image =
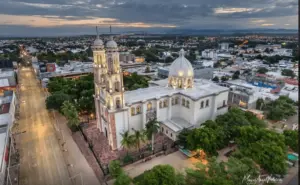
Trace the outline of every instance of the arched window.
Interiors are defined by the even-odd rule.
[[[131,109],[131,116],[134,116],[135,114],[135,108],[133,106]]]
[[[120,91],[120,82],[116,81],[118,82],[115,82],[115,91],[118,92]]]
[[[187,81],[188,85],[188,87],[192,87],[192,83],[191,79],[188,79],[188,83]]]
[[[164,100],[163,105],[164,107],[168,107],[168,100]]]
[[[141,106],[138,106],[136,109],[136,114],[141,114]]]
[[[206,100],[206,107],[210,106],[209,105],[209,100]]]
[[[147,110],[149,110],[147,111],[152,110],[152,103],[150,101],[147,105]]]
[[[200,108],[203,108],[204,106],[204,101],[201,101],[201,105]]]
[[[116,107],[117,109],[121,108],[121,102],[120,98],[117,98],[116,101]]]
[[[186,103],[186,107],[189,108],[190,108],[190,103],[187,99]]]
[[[182,98],[182,106],[185,106],[185,100],[186,99]]]
[[[163,108],[163,102],[161,100],[159,103],[159,108]]]
[[[176,97],[175,100],[175,105],[179,104],[179,97]]]

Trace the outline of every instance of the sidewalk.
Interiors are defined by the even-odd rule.
[[[81,177],[77,174],[81,174],[83,183],[85,185],[100,185],[100,183],[97,178],[94,172],[79,149],[72,137],[72,133],[66,124],[66,120],[63,116],[58,113],[54,113],[57,121],[57,126],[60,131],[59,133],[60,137],[59,136],[61,145],[62,144],[64,150],[64,155],[66,160],[69,165],[69,168],[70,176],[74,177],[74,185],[81,185]]]

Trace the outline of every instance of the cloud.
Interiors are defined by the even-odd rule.
[[[47,21],[52,27],[55,24],[61,26],[72,26],[85,23],[84,25],[92,25],[99,19],[115,19],[115,25],[120,27],[128,25],[128,27],[134,26],[143,28],[148,26],[152,27],[169,26],[174,26],[184,28],[202,29],[209,28],[246,28],[260,26],[271,22],[275,24],[274,26],[285,27],[289,24],[289,28],[297,28],[298,24],[297,20],[292,20],[282,19],[284,17],[296,17],[298,14],[298,0],[249,0],[245,1],[237,0],[177,0],[168,1],[154,0],[147,1],[143,0],[2,0],[0,10],[2,16],[6,14],[6,18],[10,16],[19,16],[19,18],[30,16],[32,20],[36,20],[36,25],[28,24],[32,27],[38,25],[38,21],[41,20],[40,26]],[[16,21],[15,24],[24,25],[21,21]],[[2,20],[0,24],[4,24],[6,20]],[[17,19],[11,17],[10,19]]]
[[[133,27],[146,28],[155,27],[168,28],[172,28],[176,27],[175,25],[161,24],[149,24],[141,22],[124,23],[120,22],[116,19],[112,18],[105,18],[89,17],[89,19],[74,20],[70,20],[62,18],[60,18],[56,16],[43,16],[45,17],[39,16],[26,16],[6,15],[0,14],[0,24],[5,25],[21,25],[35,27],[48,27],[69,26],[95,26],[97,25],[101,27],[107,27],[111,25],[115,27]],[[65,16],[69,18],[71,17],[69,16]]]
[[[274,26],[276,24],[268,23],[263,23],[265,24],[261,24],[261,26]]]

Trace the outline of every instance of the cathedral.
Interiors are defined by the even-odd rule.
[[[225,87],[219,86],[210,81],[202,79],[194,79],[194,71],[192,65],[184,56],[184,49],[180,50],[178,58],[170,65],[169,78],[157,81],[150,81],[149,87],[125,92],[123,82],[123,74],[120,65],[119,59],[118,44],[111,38],[105,45],[98,35],[92,46],[94,65],[94,75],[95,93],[94,97],[96,110],[97,127],[107,138],[112,150],[122,149],[121,142],[122,138],[121,133],[127,131],[134,132],[134,130],[143,130],[148,120],[155,118],[162,123],[159,130],[174,141],[183,128],[197,128],[207,120],[216,118],[216,116],[226,113],[228,109],[227,105],[228,93],[229,89]]]

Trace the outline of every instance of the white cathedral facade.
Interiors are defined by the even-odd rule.
[[[96,109],[97,127],[104,133],[107,138],[112,150],[114,150],[122,148],[121,143],[122,137],[120,133],[127,131],[134,132],[134,130],[139,130],[144,129],[148,120],[154,118],[163,123],[159,126],[163,133],[175,141],[177,136],[183,128],[191,128],[198,127],[207,120],[212,119],[219,115],[226,113],[228,109],[227,106],[228,93],[229,89],[225,87],[219,86],[207,80],[198,79],[194,79],[193,68],[191,64],[184,56],[184,50],[179,51],[179,56],[171,65],[168,79],[157,81],[152,81],[149,87],[125,92],[123,84],[123,76],[119,61],[119,55],[117,43],[111,38],[104,46],[103,42],[98,36],[92,45],[94,62],[95,104]]]

